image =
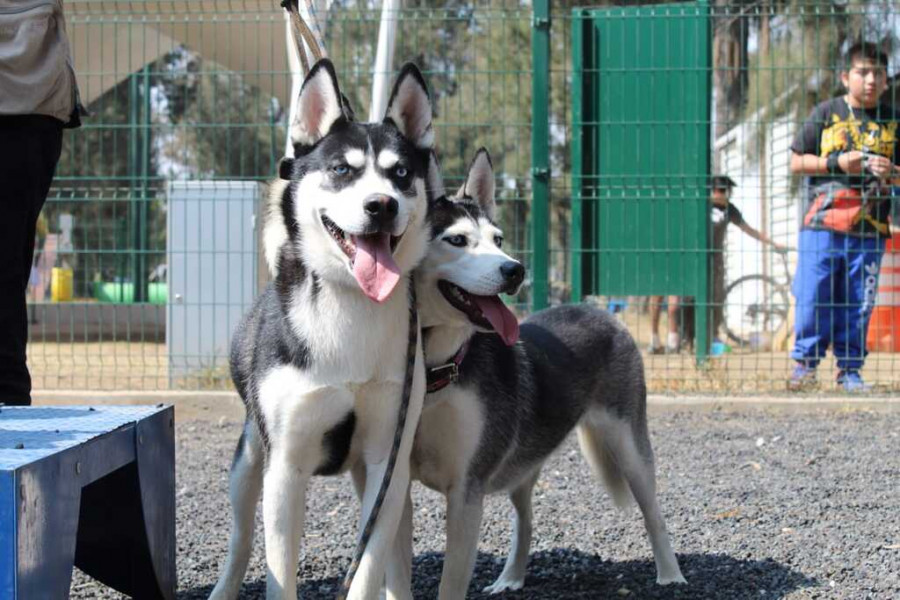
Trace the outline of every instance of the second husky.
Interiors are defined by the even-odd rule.
[[[494,223],[493,172],[487,152],[479,152],[454,202],[442,201],[431,207],[432,241],[416,281],[431,394],[426,399],[412,453],[412,476],[447,497],[447,543],[439,596],[443,600],[464,598],[474,569],[485,495],[507,492],[515,509],[515,528],[510,552],[500,578],[484,591],[492,593],[520,589],[524,583],[532,530],[531,495],[543,464],[575,428],[583,453],[620,507],[635,499],[642,512],[654,554],[659,584],[684,582],[657,500],[654,461],[646,420],[646,389],[642,360],[632,336],[610,313],[584,305],[561,306],[536,313],[519,325],[507,308],[492,294],[515,291],[522,279],[521,267],[501,251],[502,235]],[[411,559],[411,506],[406,506],[393,560],[409,566]],[[504,282],[500,273],[517,274]]]

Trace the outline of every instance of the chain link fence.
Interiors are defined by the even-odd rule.
[[[458,185],[470,158],[482,144],[490,150],[498,179],[499,217],[512,252],[526,263],[532,275],[514,304],[522,316],[536,307],[570,301],[596,302],[616,312],[644,349],[653,343],[652,312],[659,308],[658,336],[666,344],[670,313],[680,338],[678,351],[645,357],[652,392],[774,393],[784,391],[790,374],[794,302],[790,289],[798,253],[782,256],[727,222],[716,248],[709,210],[709,175],[726,174],[737,184],[730,197],[746,224],[778,244],[795,248],[804,204],[800,179],[789,174],[790,143],[814,104],[841,93],[842,52],[859,37],[883,46],[891,58],[884,101],[896,104],[900,8],[888,1],[827,2],[751,1],[674,3],[447,2],[404,2],[397,13],[396,63],[415,60],[428,77],[435,99],[437,141],[449,189]],[[275,1],[233,0],[220,2],[68,0],[64,6],[82,98],[91,113],[80,130],[67,131],[54,185],[41,219],[30,294],[29,362],[36,389],[146,390],[230,388],[226,350],[231,330],[267,279],[260,255],[259,204],[284,148],[290,85],[283,12]],[[357,115],[367,113],[381,10],[378,3],[338,0],[322,5],[326,47]],[[865,378],[883,393],[899,390],[897,280],[900,264],[888,251],[882,264]],[[830,352],[813,392],[833,390]]]

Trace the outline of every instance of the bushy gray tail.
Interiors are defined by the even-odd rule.
[[[612,448],[617,447],[622,448],[621,436],[631,436],[630,427],[624,422],[615,423],[613,418],[589,410],[577,427],[577,434],[582,453],[597,478],[602,481],[612,497],[615,505],[622,510],[628,508],[634,503],[634,498],[619,463],[619,459]],[[628,428],[627,432],[617,428]]]

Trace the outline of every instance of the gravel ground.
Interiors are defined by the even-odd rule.
[[[900,452],[900,412],[845,409],[790,411],[745,409],[740,412],[668,409],[651,414],[651,429],[656,452],[660,500],[688,586],[656,587],[655,570],[639,511],[619,512],[590,476],[573,438],[547,463],[535,494],[535,536],[525,588],[507,598],[544,598],[900,598]],[[178,512],[178,571],[180,600],[206,598],[224,561],[229,524],[227,469],[239,429],[239,423],[198,421],[177,425]],[[348,477],[316,479],[307,496],[307,526],[298,574],[304,599],[332,599],[352,553],[357,506]],[[416,598],[436,597],[444,546],[443,504],[439,495],[416,485],[414,590]],[[475,575],[469,594],[473,598],[500,573],[509,541],[509,502],[495,496],[487,503]],[[256,545],[242,598],[264,598],[264,572],[260,518]],[[117,594],[76,572],[72,598],[120,598]]]

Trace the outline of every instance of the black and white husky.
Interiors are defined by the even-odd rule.
[[[255,507],[262,489],[267,573],[267,598],[297,598],[297,558],[303,531],[306,487],[311,476],[339,474],[353,467],[367,474],[362,507],[364,523],[382,481],[395,431],[407,365],[409,274],[422,259],[427,246],[428,172],[433,148],[432,110],[424,79],[413,65],[404,66],[396,82],[382,124],[355,123],[342,98],[332,64],[325,59],[313,66],[301,89],[296,120],[290,129],[297,156],[282,166],[283,185],[273,186],[264,240],[267,258],[275,279],[256,302],[233,338],[231,361],[233,379],[247,410],[247,420],[232,463],[230,489],[233,523],[226,566],[210,598],[237,599],[251,551]],[[348,597],[357,599],[377,597],[383,581],[385,564],[400,519],[409,480],[409,456],[424,394],[424,371],[420,342],[406,424],[392,481]]]
[[[521,270],[500,248],[502,234],[494,223],[493,173],[488,155],[482,151],[474,160],[465,183],[453,202],[439,202],[431,208],[432,242],[416,281],[427,366],[437,374],[429,389],[450,383],[427,397],[415,439],[411,461],[413,478],[447,496],[447,544],[439,597],[443,599],[464,599],[474,566],[485,494],[508,493],[515,509],[515,528],[510,552],[500,578],[484,591],[494,593],[522,588],[524,582],[532,530],[531,496],[542,465],[575,428],[585,457],[621,507],[634,498],[642,511],[656,562],[659,584],[684,582],[656,499],[654,461],[646,421],[646,390],[641,355],[628,331],[606,312],[583,305],[562,306],[536,313],[518,326],[516,319],[494,294],[513,291],[521,281]],[[401,573],[411,560],[411,508],[407,502],[390,571]],[[443,374],[458,369],[457,381]],[[516,281],[502,277],[516,271]]]

